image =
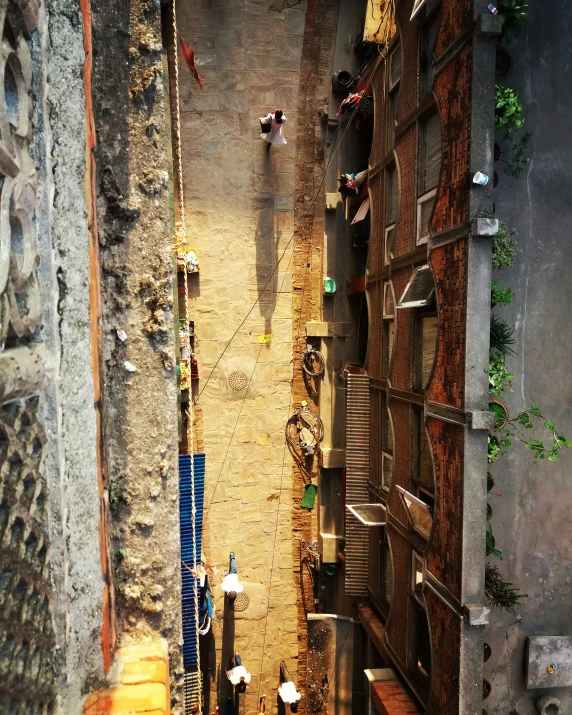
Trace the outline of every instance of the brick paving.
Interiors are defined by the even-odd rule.
[[[217,695],[223,700],[230,692],[222,666],[235,648],[253,677],[244,704],[246,711],[255,712],[258,692],[267,694],[267,713],[275,712],[280,659],[285,659],[291,673],[296,674],[298,650],[296,581],[292,554],[293,483],[291,458],[284,446],[284,426],[290,414],[292,367],[292,243],[288,246],[294,225],[294,201],[299,75],[306,10],[305,2],[281,13],[269,12],[270,0],[206,0],[178,4],[179,31],[195,50],[196,65],[206,87],[202,93],[185,67],[180,64],[183,155],[188,228],[199,256],[202,271],[190,290],[202,389],[220,353],[265,284],[270,285],[218,365],[201,398],[207,470],[206,488],[205,557],[217,572],[213,580],[220,622],[213,624],[214,646],[208,665],[211,688],[210,711],[214,711]],[[236,552],[239,574],[250,600],[247,609],[224,619],[220,585],[231,549]],[[288,120],[284,130],[288,145],[273,148],[267,157],[257,118],[276,108],[283,108]],[[228,377],[236,370],[253,377],[247,393],[233,390]],[[277,272],[271,275],[279,256],[288,247]],[[272,333],[272,341],[261,345],[259,336]]]

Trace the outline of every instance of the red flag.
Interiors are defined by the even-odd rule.
[[[194,59],[194,51],[189,44],[180,37],[180,49],[181,55],[187,65],[194,76],[201,90],[204,89],[203,85],[197,70],[195,66]]]

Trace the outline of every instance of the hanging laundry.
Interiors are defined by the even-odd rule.
[[[180,37],[180,49],[181,55],[187,65],[195,78],[202,91],[204,88],[201,79],[195,66],[194,58],[195,54],[191,46],[184,40]]]

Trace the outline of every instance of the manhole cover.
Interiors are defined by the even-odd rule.
[[[243,591],[243,592],[239,593],[236,598],[234,602],[234,611],[244,611],[248,608],[249,604],[249,597],[247,593]]]
[[[231,372],[228,378],[228,383],[231,388],[236,391],[242,391],[247,387],[248,383],[248,378],[244,371],[236,370]]]

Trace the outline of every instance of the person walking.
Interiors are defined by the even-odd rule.
[[[236,598],[238,593],[241,593],[244,589],[238,579],[236,561],[235,553],[230,551],[229,560],[229,573],[224,576],[223,581],[221,585],[222,589],[227,595],[230,601],[234,601]]]
[[[278,694],[285,705],[289,705],[291,713],[297,713],[298,706],[298,702],[301,698],[301,694],[297,690],[295,685],[287,669],[284,661],[281,661],[280,668],[280,677],[281,683],[278,689]]]
[[[230,668],[226,672],[228,678],[232,685],[236,687],[239,693],[244,693],[248,684],[251,682],[251,675],[242,664],[240,656],[236,651],[234,658],[230,658]]]
[[[287,120],[282,110],[277,109],[264,117],[260,117],[260,122],[262,131],[261,138],[267,142],[267,151],[268,153],[272,144],[283,145],[287,143],[283,131],[284,125]]]

